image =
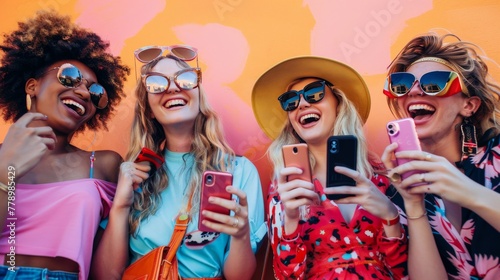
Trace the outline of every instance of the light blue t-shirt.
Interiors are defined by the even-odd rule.
[[[141,222],[137,235],[130,237],[130,247],[132,254],[132,262],[156,247],[168,244],[172,235],[176,218],[181,208],[186,205],[187,188],[194,159],[190,153],[177,153],[166,151],[165,157],[167,173],[169,180],[167,188],[161,193],[162,203],[154,216],[149,217]],[[212,233],[204,233],[198,230],[198,215],[194,214],[191,218],[182,244],[177,251],[177,257],[179,265],[179,272],[182,277],[192,278],[209,277],[218,277],[222,275],[223,265],[229,253],[230,236],[226,234]],[[236,157],[233,166],[233,186],[243,190],[247,195],[248,204],[251,246],[255,254],[258,245],[266,233],[263,199],[260,179],[256,168],[246,157]]]

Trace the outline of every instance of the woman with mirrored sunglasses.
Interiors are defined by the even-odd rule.
[[[292,58],[279,63],[264,73],[257,81],[253,88],[252,99],[254,113],[260,126],[270,139],[275,139],[267,150],[274,168],[273,178],[267,198],[269,234],[273,255],[273,268],[276,279],[403,279],[406,275],[406,237],[399,221],[399,210],[384,193],[390,187],[388,178],[375,174],[368,157],[368,152],[362,127],[368,116],[370,108],[370,95],[363,79],[353,68],[336,61],[321,57],[304,56]],[[328,139],[334,135],[339,136],[354,135],[359,143],[356,152],[357,170],[339,167],[327,171],[327,155]],[[306,143],[308,148],[307,159],[284,167],[284,145]],[[355,186],[327,187],[327,175],[334,170],[354,180]],[[290,176],[300,176],[310,163],[312,178],[289,180]],[[348,195],[347,197],[330,199],[331,195]]]
[[[118,279],[127,265],[132,264],[156,247],[168,245],[173,234],[177,215],[190,205],[189,222],[183,241],[176,253],[180,276],[184,279],[249,279],[255,270],[256,262],[254,254],[266,231],[260,179],[255,167],[246,157],[236,156],[225,140],[219,118],[209,104],[201,83],[202,73],[200,69],[191,67],[186,61],[194,60],[193,54],[185,50],[197,50],[191,47],[182,46],[182,51],[177,51],[178,45],[169,47],[144,47],[135,52],[136,58],[144,63],[136,90],[137,102],[131,136],[131,143],[127,155],[127,162],[122,164],[117,193],[110,216],[110,222],[101,241],[108,246],[101,249],[109,254],[99,262],[102,269],[99,279]],[[234,183],[226,189],[232,196],[232,200],[212,196],[211,203],[229,211],[231,215],[217,214],[200,207],[203,173],[208,170],[232,173]],[[144,163],[132,163],[144,146],[165,159],[164,165],[148,174],[142,172],[141,167]],[[205,232],[199,229],[200,222],[211,230]],[[153,48],[152,53],[142,53]]]
[[[97,34],[72,23],[70,18],[51,11],[39,11],[34,17],[19,23],[18,29],[4,36],[0,48],[2,52],[0,70],[0,107],[4,120],[13,122],[0,147],[0,221],[2,230],[0,238],[0,279],[88,279],[94,246],[98,246],[101,220],[107,216],[116,187],[121,156],[113,151],[87,151],[71,144],[72,136],[85,130],[93,131],[106,126],[113,110],[122,98],[123,84],[130,69],[122,64],[119,57],[113,56],[108,49],[109,44],[101,39]]]
[[[440,35],[429,33],[412,39],[392,62],[384,89],[392,113],[397,117],[414,119],[422,151],[399,152],[394,154],[397,144],[391,144],[385,149],[382,159],[392,175],[396,174],[393,184],[399,192],[393,200],[404,209],[408,220],[409,248],[409,274],[412,279],[500,279],[500,244],[490,240],[500,240],[500,184],[498,171],[500,146],[499,125],[499,103],[500,87],[489,75],[487,65],[476,51],[479,47],[469,42],[462,41],[452,34]],[[421,170],[425,173],[410,176],[401,181],[397,175],[412,170]],[[407,158],[413,161],[396,167],[390,159],[394,157]],[[423,184],[413,187],[409,186],[418,182]]]

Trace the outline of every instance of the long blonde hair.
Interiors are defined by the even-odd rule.
[[[357,170],[368,178],[372,177],[373,169],[368,160],[368,151],[366,143],[366,140],[363,129],[363,124],[359,115],[354,105],[345,95],[340,89],[333,86],[334,87],[330,87],[335,97],[338,101],[336,121],[329,135],[354,135],[358,140]],[[269,157],[273,164],[274,168],[273,179],[277,178],[279,170],[281,170],[284,166],[282,155],[282,146],[289,144],[303,143],[303,141],[294,130],[289,120],[287,119],[281,132],[277,138],[272,142],[267,151]],[[311,167],[314,168],[315,164],[315,158],[310,154]],[[289,85],[289,88],[299,81],[298,80]]]
[[[232,171],[232,163],[235,156],[234,152],[226,142],[219,117],[209,104],[206,98],[205,93],[200,83],[198,90],[199,95],[200,111],[195,120],[192,143],[190,152],[194,158],[194,165],[190,171],[191,176],[187,190],[188,195],[193,193],[191,204],[191,214],[198,213],[199,207],[202,173],[207,170]],[[153,113],[148,102],[148,92],[140,79],[135,89],[137,101],[131,132],[130,145],[126,157],[129,161],[134,159],[144,146],[163,156],[166,148],[166,139],[164,131],[161,125],[156,119],[151,117]],[[166,189],[169,180],[165,166],[160,168],[145,181],[141,186],[141,192],[134,192],[134,200],[129,218],[130,232],[135,235],[141,221],[156,213],[161,202],[161,192]],[[167,55],[150,62],[142,67],[141,74],[148,73],[162,59],[174,59],[181,68],[191,68],[187,63],[171,55]],[[167,161],[164,165],[168,165]]]

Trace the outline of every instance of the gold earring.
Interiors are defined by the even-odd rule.
[[[26,107],[28,111],[30,111],[32,103],[31,96],[28,94],[26,94]]]

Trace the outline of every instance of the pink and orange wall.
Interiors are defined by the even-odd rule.
[[[33,15],[37,10],[51,7],[70,16],[81,25],[92,29],[111,43],[111,51],[122,58],[131,68],[132,72],[126,84],[127,97],[121,105],[109,126],[109,131],[100,131],[95,141],[93,132],[80,135],[74,140],[74,144],[84,149],[112,149],[125,156],[135,101],[133,95],[135,80],[133,50],[146,45],[188,44],[198,48],[200,65],[203,71],[203,82],[211,103],[222,117],[227,137],[234,149],[254,162],[260,171],[264,186],[269,184],[269,170],[264,153],[270,141],[260,129],[253,116],[250,99],[252,87],[258,76],[275,64],[287,58],[300,55],[314,55],[325,56],[347,63],[359,71],[365,79],[371,92],[371,113],[365,127],[371,150],[380,154],[387,143],[384,124],[392,118],[381,91],[385,77],[386,68],[403,45],[413,36],[432,30],[455,33],[463,40],[471,41],[482,47],[489,58],[500,62],[500,3],[495,0],[469,1],[435,0],[383,0],[377,1],[341,0],[194,0],[22,0],[18,1],[3,1],[0,11],[0,34],[8,33],[17,27],[17,22]],[[500,80],[500,66],[493,62],[489,65],[495,79]],[[5,136],[10,124],[0,121],[0,142]]]

